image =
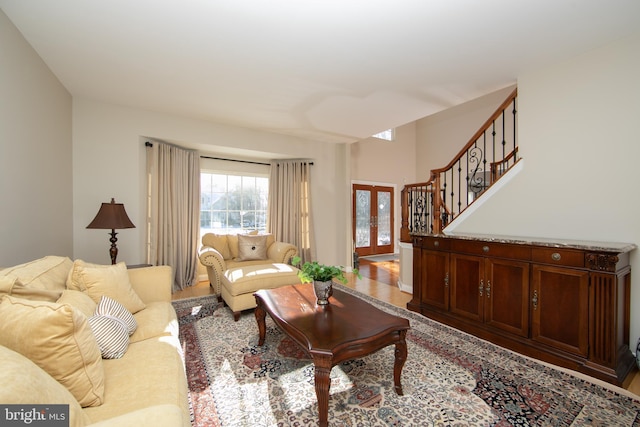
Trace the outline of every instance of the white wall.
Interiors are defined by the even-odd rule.
[[[640,243],[640,196],[637,173],[640,156],[640,78],[640,33],[632,37],[557,64],[519,76],[518,88],[520,153],[524,160],[524,169],[471,216],[456,228],[456,233],[466,232],[618,242]],[[640,251],[636,250],[631,254],[632,274],[631,305],[631,345],[634,349],[640,333]]]
[[[14,265],[47,255],[72,256],[71,98],[69,94],[0,9],[0,51],[2,55],[0,62],[0,199],[2,203],[0,214],[0,267]]]
[[[108,263],[108,236],[106,230],[86,230],[86,225],[93,219],[101,203],[109,201],[113,197],[124,204],[129,216],[137,228],[120,230],[118,236],[118,260],[133,264],[145,262],[145,205],[146,189],[144,136],[178,143],[189,148],[197,148],[204,154],[228,157],[223,153],[230,148],[270,153],[275,158],[304,158],[314,161],[312,176],[313,184],[312,192],[316,239],[317,259],[322,262],[344,264],[350,257],[345,240],[350,245],[350,232],[345,218],[349,217],[349,205],[343,206],[349,196],[348,173],[348,152],[342,144],[328,144],[190,119],[159,113],[101,103],[86,99],[73,98],[73,176],[74,186],[73,201],[74,257],[100,263]]]

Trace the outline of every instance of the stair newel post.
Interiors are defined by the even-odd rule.
[[[440,234],[442,231],[442,220],[443,206],[442,197],[440,193],[441,183],[440,174],[436,174],[434,178],[434,186],[433,209],[433,230],[434,234]]]
[[[410,232],[409,227],[409,201],[408,192],[409,194],[408,186],[405,185],[401,192],[401,218],[400,241],[403,242],[411,242]]]

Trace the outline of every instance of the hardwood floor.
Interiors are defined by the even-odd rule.
[[[398,262],[370,262],[366,260],[360,260],[359,270],[363,277],[359,280],[353,273],[347,273],[346,276],[348,280],[347,286],[378,299],[389,303],[399,307],[406,308],[406,304],[411,300],[412,295],[401,291],[397,286],[398,278]],[[213,294],[208,282],[201,282],[194,286],[182,291],[176,292],[172,295],[172,299],[176,300],[207,295]],[[640,396],[640,373],[636,370],[630,383],[627,390],[636,395]]]

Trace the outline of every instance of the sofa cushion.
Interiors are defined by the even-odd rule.
[[[238,261],[263,260],[267,259],[267,236],[261,235],[238,235]]]
[[[122,305],[108,296],[103,296],[97,306],[95,312],[96,316],[103,315],[101,316],[113,317],[117,319],[126,326],[128,336],[132,335],[135,331],[137,327],[137,323],[133,315]]]
[[[85,316],[78,310],[67,304],[60,304],[41,301],[33,301],[4,296],[0,303],[0,345],[4,345],[28,358],[67,388],[82,406],[102,405],[104,392],[104,373],[99,349]]]
[[[68,390],[43,370],[26,357],[4,346],[0,346],[0,360],[2,360],[2,367],[0,371],[0,403],[5,404],[48,404],[64,404],[69,405],[69,427],[81,427],[89,424],[89,420],[77,401]]]
[[[160,336],[135,343],[131,343],[123,358],[117,359],[103,360],[105,376],[108,380],[108,385],[105,389],[105,402],[102,406],[85,408],[85,412],[92,422],[97,422],[155,405],[169,404],[180,406],[183,416],[183,425],[190,425],[189,418],[189,406],[187,394],[187,385],[180,343],[177,337],[171,336]]]
[[[44,289],[26,286],[19,278],[11,275],[0,276],[0,296],[5,295],[11,295],[20,298],[35,300],[40,300],[54,302],[60,297],[63,291],[61,290],[54,290]]]
[[[98,315],[89,317],[88,322],[95,337],[103,359],[117,359],[122,357],[125,353],[129,345],[129,335],[125,323],[118,318],[102,315]]]
[[[86,292],[97,304],[103,295],[108,296],[121,304],[132,314],[144,309],[145,305],[132,288],[127,271],[126,264],[123,262],[113,265],[102,265],[90,264],[80,260],[75,260],[67,281],[67,288]]]
[[[64,290],[68,273],[73,263],[68,257],[52,256],[47,256],[42,258],[1,270],[0,271],[0,276],[11,276],[19,278],[21,283],[25,286],[39,289],[54,290]]]
[[[229,247],[227,235],[216,234],[212,233],[206,233],[202,239],[202,245],[212,247],[215,249],[222,255],[225,260],[232,258],[231,253]]]
[[[68,304],[82,312],[87,318],[94,315],[97,304],[89,295],[84,292],[76,290],[67,289],[63,292],[61,296],[57,301],[57,303],[62,304]]]
[[[134,315],[137,321],[138,327],[134,334],[130,338],[130,343],[134,343],[155,337],[171,335],[177,337],[179,332],[179,328],[176,313],[171,304],[166,302],[152,302],[147,304],[147,307]]]

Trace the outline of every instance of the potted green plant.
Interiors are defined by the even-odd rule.
[[[318,305],[324,305],[328,304],[328,299],[332,293],[332,284],[333,280],[337,280],[344,284],[348,282],[347,278],[345,277],[343,267],[331,266],[320,264],[316,261],[311,262],[307,261],[299,267],[298,276],[302,283],[313,283]],[[298,255],[292,258],[292,265],[297,266],[301,263],[301,259]],[[352,269],[358,278],[362,278],[357,269]]]

